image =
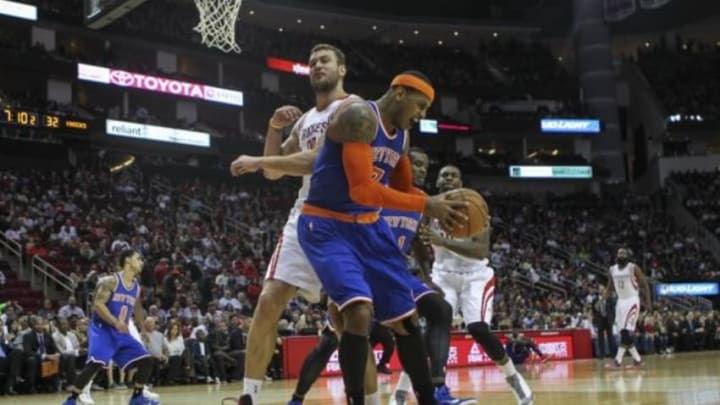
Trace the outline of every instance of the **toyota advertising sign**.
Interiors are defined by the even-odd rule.
[[[122,87],[134,88],[177,96],[202,99],[208,101],[239,106],[243,106],[244,101],[242,92],[238,91],[178,80],[169,78],[165,78],[98,66],[78,63],[78,79]]]

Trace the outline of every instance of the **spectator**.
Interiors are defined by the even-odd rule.
[[[76,305],[76,300],[74,296],[70,296],[68,299],[68,303],[59,309],[58,314],[59,318],[66,319],[73,315],[78,316],[76,317],[82,318],[85,316],[84,312],[81,308]]]
[[[212,355],[216,365],[219,380],[229,382],[231,381],[227,373],[229,367],[235,367],[235,361],[228,353],[230,347],[229,344],[229,337],[227,333],[227,326],[224,320],[222,320],[216,324],[215,327],[210,329],[208,335],[208,344],[212,352]]]
[[[548,357],[544,356],[537,345],[532,339],[524,337],[516,331],[513,331],[511,338],[507,342],[504,349],[515,365],[523,364],[530,356],[533,351],[544,362],[548,361]]]
[[[63,243],[66,243],[78,237],[76,227],[72,225],[70,219],[67,219],[64,225],[60,229],[58,236]]]
[[[235,380],[239,380],[243,377],[246,343],[246,338],[244,328],[244,319],[236,315],[231,315],[229,319],[230,325],[229,342],[228,355],[233,358],[235,364],[232,371],[231,378]]]
[[[25,356],[24,363],[25,377],[30,387],[30,393],[37,393],[37,388],[36,382],[40,374],[42,361],[51,361],[60,362],[60,355],[52,337],[47,330],[47,321],[37,316],[31,316],[29,320],[29,324],[31,331],[23,334],[22,341],[24,356]],[[56,384],[50,384],[51,388]],[[49,377],[55,380],[56,377]]]
[[[43,299],[43,305],[42,309],[39,310],[37,314],[38,316],[47,320],[51,320],[56,318],[56,312],[53,307],[52,301],[48,298]]]
[[[80,357],[87,354],[86,349],[81,349],[79,341],[75,334],[70,330],[69,323],[66,318],[61,318],[58,323],[58,328],[52,336],[56,347],[60,355],[60,364],[59,368],[61,373],[61,378],[70,386],[74,385],[76,374],[76,368]],[[79,363],[84,365],[84,362]]]
[[[220,382],[218,377],[215,363],[207,341],[207,336],[205,330],[198,330],[196,334],[196,338],[189,341],[188,347],[192,354],[196,374],[200,380],[204,377],[206,383],[210,383],[214,381]]]
[[[221,262],[220,261],[216,256],[214,252],[211,252],[207,257],[205,260],[204,265],[204,270],[213,274],[219,272],[221,266]]]
[[[183,357],[185,350],[185,343],[180,328],[180,324],[176,322],[171,322],[168,326],[165,338],[165,344],[168,350],[168,374],[165,382],[170,385],[174,385],[180,382],[185,382],[186,372],[185,373],[187,366],[183,366]]]
[[[222,298],[218,301],[218,305],[220,309],[233,311],[238,310],[242,310],[242,305],[240,301],[236,298],[232,296],[232,290],[226,289]]]
[[[3,384],[0,388],[0,395],[16,395],[15,385],[20,374],[23,363],[23,353],[21,349],[14,349],[9,343],[13,340],[14,335],[6,330],[6,326],[0,322],[0,373],[5,375]]]
[[[157,320],[152,316],[147,316],[144,322],[144,329],[141,336],[144,345],[149,354],[154,358],[152,375],[151,380],[154,384],[158,384],[161,380],[161,373],[166,368],[168,361],[169,349],[166,343],[165,338],[162,333],[157,330]]]

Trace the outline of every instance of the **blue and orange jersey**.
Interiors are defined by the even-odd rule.
[[[132,284],[128,289],[124,284],[121,275],[118,271],[114,276],[116,277],[116,287],[106,305],[110,312],[119,320],[124,323],[127,323],[134,313],[135,303],[138,298],[139,300],[139,284],[137,280],[133,280]],[[93,321],[97,323],[107,324],[100,316],[93,312]]]
[[[397,241],[399,247],[403,253],[407,253],[410,249],[411,243],[415,236],[419,227],[422,215],[420,213],[414,212],[402,211],[390,209],[383,209],[381,215],[391,229]]]
[[[306,200],[307,204],[324,209],[352,215],[378,211],[382,207],[360,205],[352,200],[343,162],[343,144],[334,141],[326,137],[324,145],[314,163],[309,192]],[[383,185],[388,185],[392,173],[403,154],[403,149],[407,135],[406,131],[398,128],[394,134],[389,134],[383,127],[378,107],[373,101],[367,101],[376,114],[378,122],[376,138],[372,143],[373,179]]]

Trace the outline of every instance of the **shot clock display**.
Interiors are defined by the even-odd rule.
[[[88,132],[90,125],[90,121],[82,119],[72,118],[51,114],[42,114],[28,110],[18,109],[10,107],[4,107],[0,116],[0,124],[9,124],[27,127],[42,128],[53,130],[67,130],[75,132]]]

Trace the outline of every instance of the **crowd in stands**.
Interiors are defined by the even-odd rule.
[[[507,221],[539,239],[549,248],[563,249],[578,259],[606,265],[612,263],[617,248],[627,246],[634,252],[636,259],[646,273],[656,279],[691,280],[700,279],[715,279],[720,277],[720,268],[710,253],[702,248],[695,235],[677,225],[666,209],[663,191],[650,195],[643,195],[620,190],[599,196],[587,193],[548,199],[547,204],[526,205],[504,216]]]
[[[648,46],[638,49],[637,62],[669,115],[675,114],[704,116],[704,120],[711,118],[717,119],[720,115],[720,80],[716,73],[720,67],[720,44],[710,44],[677,35],[672,41],[662,37]]]
[[[698,172],[678,173],[674,173],[671,178],[675,185],[681,188],[684,200],[684,205],[709,232],[720,238],[720,197],[720,171],[702,173]]]
[[[128,247],[143,254],[147,266],[141,277],[148,317],[140,334],[156,361],[153,384],[232,381],[242,378],[246,333],[270,258],[295,196],[296,182],[286,180],[270,184],[251,177],[247,181],[217,180],[206,174],[199,177],[157,176],[144,166],[142,177],[132,170],[112,175],[97,164],[57,171],[0,171],[0,230],[6,239],[21,244],[26,258],[40,257],[70,276],[74,289],[62,303],[45,300],[40,308],[23,308],[14,302],[2,312],[0,330],[0,388],[4,393],[32,392],[39,387],[52,391],[69,382],[87,354],[87,304],[98,278],[115,270],[115,255]],[[490,260],[498,278],[493,329],[529,329],[584,328],[592,330],[598,358],[613,353],[617,330],[609,343],[600,337],[612,322],[612,303],[603,298],[606,280],[601,274],[613,262],[616,248],[627,245],[646,274],[653,280],[712,280],[720,278],[719,265],[691,233],[676,225],[664,206],[663,191],[649,196],[611,189],[600,196],[587,193],[562,197],[546,196],[542,202],[529,195],[487,195],[496,222]],[[543,96],[550,88],[561,89],[559,98],[570,92],[567,75],[546,47],[503,39],[479,45],[476,53],[441,46],[423,49],[364,41],[344,42],[308,35],[293,35],[247,24],[238,27],[237,38],[247,57],[263,61],[270,43],[279,56],[302,61],[316,41],[333,42],[346,49],[353,64],[351,80],[386,82],[392,74],[417,60],[440,87],[450,89],[489,88],[501,92],[520,88]],[[694,45],[674,52],[658,48],[640,54],[638,61],[666,105],[704,113],[719,103],[711,89],[719,83],[700,84],[718,58]],[[643,353],[718,348],[718,314],[710,310],[676,312],[660,301],[640,319],[638,341]],[[190,3],[171,8],[166,0],[147,2],[116,25],[115,30],[162,34],[177,41],[198,40],[191,28],[198,15]],[[720,235],[717,194],[718,174],[678,177],[688,188],[687,206],[709,230]],[[298,298],[292,300],[277,327],[281,335],[319,333],[325,309]],[[1,105],[18,105],[70,114],[119,117],[119,108],[49,104],[35,94],[0,93]],[[118,62],[110,46],[98,56],[86,57],[81,50],[58,47],[52,57],[95,62],[151,73],[157,70]],[[0,48],[47,55],[47,51],[23,42],[0,28]],[[60,372],[48,380],[40,377],[38,368],[43,355],[58,355]],[[151,123],[168,122],[143,106],[133,106],[132,120]],[[288,101],[274,94],[237,85],[274,107]],[[126,378],[111,371],[96,382],[105,387],[122,388]],[[508,162],[487,157],[462,160],[461,167],[477,167],[479,160],[502,169]],[[62,2],[45,0],[40,7],[52,13],[64,13]],[[279,349],[268,372],[272,378],[281,375]],[[669,70],[659,71],[657,60],[673,55]],[[474,94],[461,101],[468,108],[477,104]],[[200,123],[174,123],[178,127],[193,128]],[[294,102],[308,103],[297,95]],[[170,8],[175,18],[166,18]],[[401,65],[375,63],[381,60]]]
[[[47,300],[38,312],[11,306],[3,315],[6,349],[27,352],[16,336],[31,329],[57,335],[70,328],[79,342],[73,365],[82,364],[83,324],[88,320],[85,305],[97,278],[114,270],[114,255],[128,246],[144,254],[148,268],[143,272],[144,300],[149,316],[144,333],[158,362],[154,382],[165,384],[235,380],[241,377],[246,328],[261,289],[261,283],[272,249],[294,198],[294,182],[268,183],[165,179],[170,191],[163,191],[129,172],[110,174],[96,167],[50,172],[1,172],[0,177],[0,226],[6,238],[23,244],[26,255],[43,257],[71,276],[76,288],[70,299],[61,306]],[[498,278],[493,327],[500,330],[517,329],[589,328],[597,338],[602,320],[611,316],[603,301],[605,279],[591,271],[589,261],[608,266],[617,247],[627,242],[647,274],[656,279],[709,279],[717,276],[717,265],[690,238],[675,229],[657,199],[619,192],[603,198],[585,195],[548,199],[546,203],[535,202],[532,196],[487,195],[497,221],[490,260]],[[669,311],[659,302],[640,322],[638,338],[645,352],[666,352],[669,347],[685,350],[717,347],[717,317],[713,312],[683,313]],[[324,309],[298,298],[291,302],[278,326],[281,335],[319,333]],[[68,382],[73,371],[64,359],[72,353],[48,346],[48,353],[59,351],[63,359],[57,379]],[[21,368],[19,383],[7,389],[32,391],[22,383],[29,381],[28,368]],[[268,372],[275,377],[280,374],[281,361],[277,356]],[[207,345],[209,356],[196,358],[198,344]],[[123,379],[112,376],[100,384],[114,386]],[[596,353],[610,350],[612,343],[597,348]],[[58,380],[49,380],[48,389],[56,389]],[[561,249],[570,255],[557,254]]]

